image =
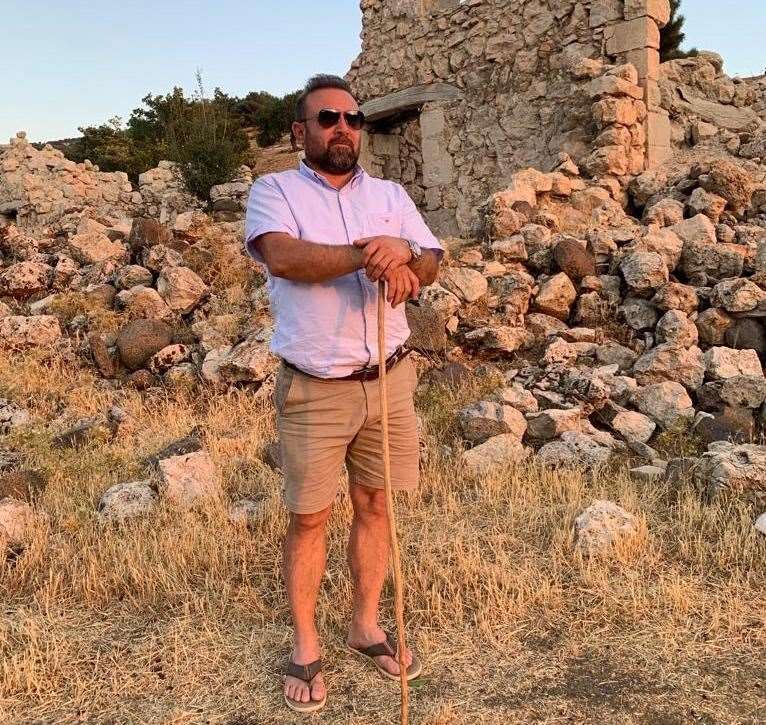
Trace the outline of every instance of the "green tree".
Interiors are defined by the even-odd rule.
[[[698,51],[695,47],[686,52],[681,48],[686,36],[682,29],[685,22],[685,17],[680,12],[681,0],[670,0],[671,14],[668,24],[661,30],[660,39],[660,54],[661,62],[681,58],[697,55]]]
[[[248,143],[239,121],[231,112],[231,105],[224,94],[217,94],[211,99],[206,98],[200,72],[197,72],[197,90],[193,99],[185,99],[182,94],[174,95],[162,113],[169,158],[178,164],[187,189],[201,199],[209,201],[209,192],[211,187],[231,180],[237,168],[242,164]],[[167,120],[163,117],[167,111]]]
[[[157,164],[161,157],[159,150],[152,144],[143,143],[127,132],[120,117],[115,116],[99,126],[78,127],[82,136],[73,143],[67,152],[67,157],[80,163],[87,158],[104,171],[125,171],[132,181],[136,182],[139,174]]]

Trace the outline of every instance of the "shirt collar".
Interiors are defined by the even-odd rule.
[[[298,170],[300,174],[316,182],[323,184],[331,189],[338,190],[331,186],[323,176],[312,169],[301,158]],[[357,163],[354,170],[354,174],[344,188],[354,186],[362,180],[366,173],[362,167]]]

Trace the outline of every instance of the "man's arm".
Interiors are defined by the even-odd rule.
[[[288,234],[279,232],[269,232],[258,237],[252,243],[261,254],[271,275],[298,282],[321,283],[358,270],[363,267],[363,250],[351,245],[327,245],[297,239]]]
[[[418,261],[413,260],[409,262],[408,267],[414,272],[422,286],[427,286],[435,282],[437,277],[441,258],[441,254],[431,249],[422,249],[422,255]]]
[[[356,240],[353,245],[363,250],[362,263],[365,268],[370,279],[376,280],[382,277],[388,280],[388,275],[401,265],[406,264],[417,277],[421,285],[430,285],[435,281],[438,271],[441,253],[432,249],[422,249],[421,258],[417,261],[413,260],[409,246],[404,239],[386,236],[379,236]]]

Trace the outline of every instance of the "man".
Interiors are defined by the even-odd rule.
[[[436,278],[442,251],[401,185],[369,176],[358,164],[363,116],[345,80],[323,74],[310,79],[298,101],[292,133],[306,154],[298,169],[264,176],[255,182],[249,196],[245,236],[248,253],[269,268],[268,290],[276,324],[271,350],[283,360],[274,394],[284,473],[284,497],[290,516],[284,547],[283,574],[294,626],[293,649],[284,688],[285,701],[290,708],[308,713],[323,707],[327,695],[321,672],[320,644],[313,614],[326,561],[325,526],[337,493],[342,465],[347,464],[354,515],[347,554],[354,586],[353,609],[347,645],[369,659],[384,676],[399,679],[396,644],[378,625],[378,606],[389,558],[388,528],[383,483],[377,337],[378,279],[387,283],[386,337],[391,451],[391,474],[394,490],[411,490],[417,486],[419,452],[412,394],[417,378],[402,346],[409,335],[403,303]],[[405,652],[409,678],[418,676],[422,667],[411,651]]]

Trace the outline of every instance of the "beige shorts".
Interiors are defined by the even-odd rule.
[[[282,459],[285,504],[291,512],[305,514],[319,512],[333,503],[338,491],[342,465],[346,463],[350,483],[380,489],[384,486],[381,441],[381,421],[378,379],[364,382],[313,378],[282,365],[278,372],[274,395]],[[413,394],[417,379],[413,363],[406,357],[387,373],[391,476],[393,490],[410,490],[418,487],[419,447]]]

